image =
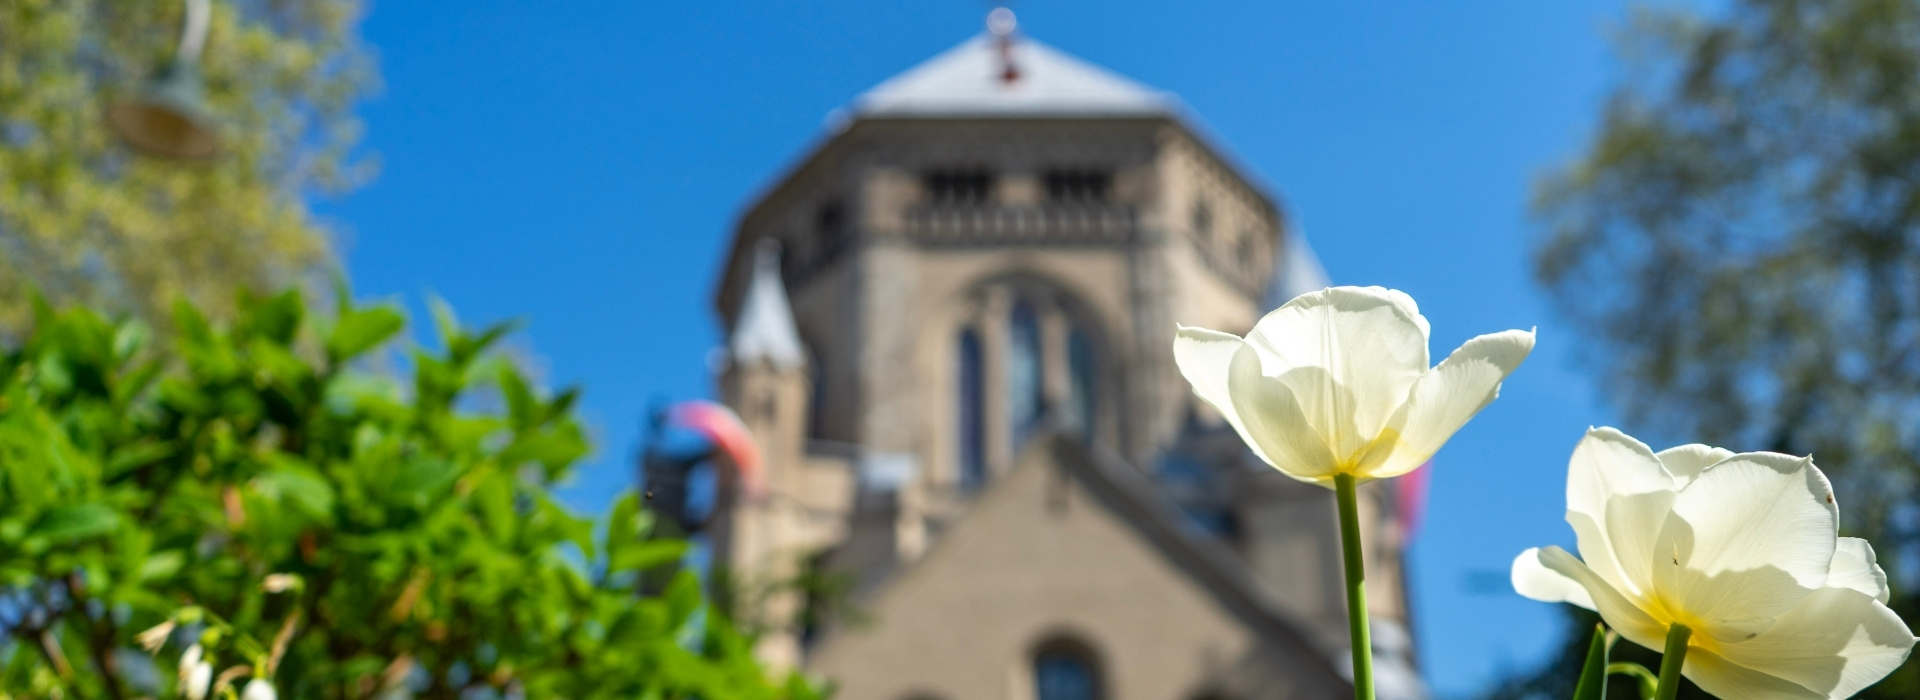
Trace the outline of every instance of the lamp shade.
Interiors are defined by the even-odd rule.
[[[198,70],[190,64],[176,62],[163,69],[130,98],[113,104],[108,111],[108,118],[113,127],[128,144],[145,154],[176,159],[206,159],[218,152],[219,142],[211,115],[205,104]]]

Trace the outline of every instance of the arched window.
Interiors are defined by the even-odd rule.
[[[1096,397],[1095,392],[1097,372],[1094,344],[1088,333],[1076,325],[1069,333],[1067,350],[1068,368],[1068,395],[1065,408],[1065,425],[1086,441],[1091,442],[1094,434]]]
[[[962,330],[958,341],[957,356],[959,464],[959,481],[964,489],[976,488],[984,482],[986,474],[984,425],[985,421],[982,368],[982,349],[978,334],[972,328]]]
[[[993,280],[977,286],[966,301],[946,342],[956,343],[953,351],[956,395],[952,398],[955,466],[949,471],[950,485],[965,491],[977,488],[1017,460],[1030,441],[1040,433],[1052,431],[1090,443],[1105,436],[1102,430],[1115,424],[1103,416],[1117,392],[1109,383],[1117,380],[1103,363],[1110,362],[1096,312],[1066,291],[1041,279],[1016,278]]]
[[[1049,645],[1036,655],[1033,664],[1036,700],[1099,700],[1101,695],[1098,670],[1089,652],[1077,645]]]
[[[1014,306],[1009,320],[1007,358],[1008,417],[1013,444],[1017,450],[1039,426],[1044,413],[1043,402],[1041,339],[1040,324],[1034,308],[1023,300]]]

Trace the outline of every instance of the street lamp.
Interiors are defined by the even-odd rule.
[[[134,95],[113,105],[107,115],[112,126],[129,145],[146,154],[177,159],[204,159],[212,156],[220,146],[214,127],[214,121],[204,102],[198,63],[206,42],[210,11],[209,0],[185,0],[185,15],[179,47],[174,60],[165,66]]]

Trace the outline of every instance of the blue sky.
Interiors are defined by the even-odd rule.
[[[472,0],[458,3],[376,2],[363,31],[379,54],[387,88],[362,109],[382,172],[368,187],[320,207],[339,233],[350,277],[361,296],[405,299],[423,319],[422,298],[437,293],[473,322],[519,317],[529,324],[517,339],[555,384],[584,383],[583,411],[596,426],[600,448],[566,497],[591,510],[628,482],[638,423],[650,397],[702,397],[711,391],[703,357],[719,338],[709,299],[725,238],[740,208],[819,136],[827,114],[863,90],[979,32],[988,5],[973,1],[516,3]],[[1182,97],[1221,140],[1284,200],[1338,283],[1387,285],[1412,293],[1432,323],[1435,357],[1480,333],[1539,326],[1537,353],[1506,383],[1504,395],[1440,452],[1428,522],[1412,556],[1418,636],[1429,680],[1447,697],[1477,690],[1500,669],[1532,663],[1556,640],[1553,611],[1506,591],[1503,572],[1518,550],[1573,540],[1562,520],[1565,460],[1585,427],[1611,419],[1571,351],[1577,340],[1530,282],[1526,253],[1534,232],[1525,212],[1532,179],[1577,154],[1617,68],[1603,37],[1625,14],[1621,2],[1547,3],[1526,0],[1392,3],[1057,1],[1016,2],[1023,31],[1064,50]]]

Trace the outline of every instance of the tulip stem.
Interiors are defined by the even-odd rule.
[[[1687,651],[1691,630],[1687,626],[1676,623],[1671,626],[1667,637],[1659,674],[1659,684],[1654,700],[1674,700],[1678,694],[1684,661]]]
[[[1371,663],[1371,650],[1365,582],[1365,575],[1357,501],[1356,483],[1352,474],[1337,474],[1335,480],[1344,562],[1355,695],[1356,700],[1374,700],[1374,690]]]

